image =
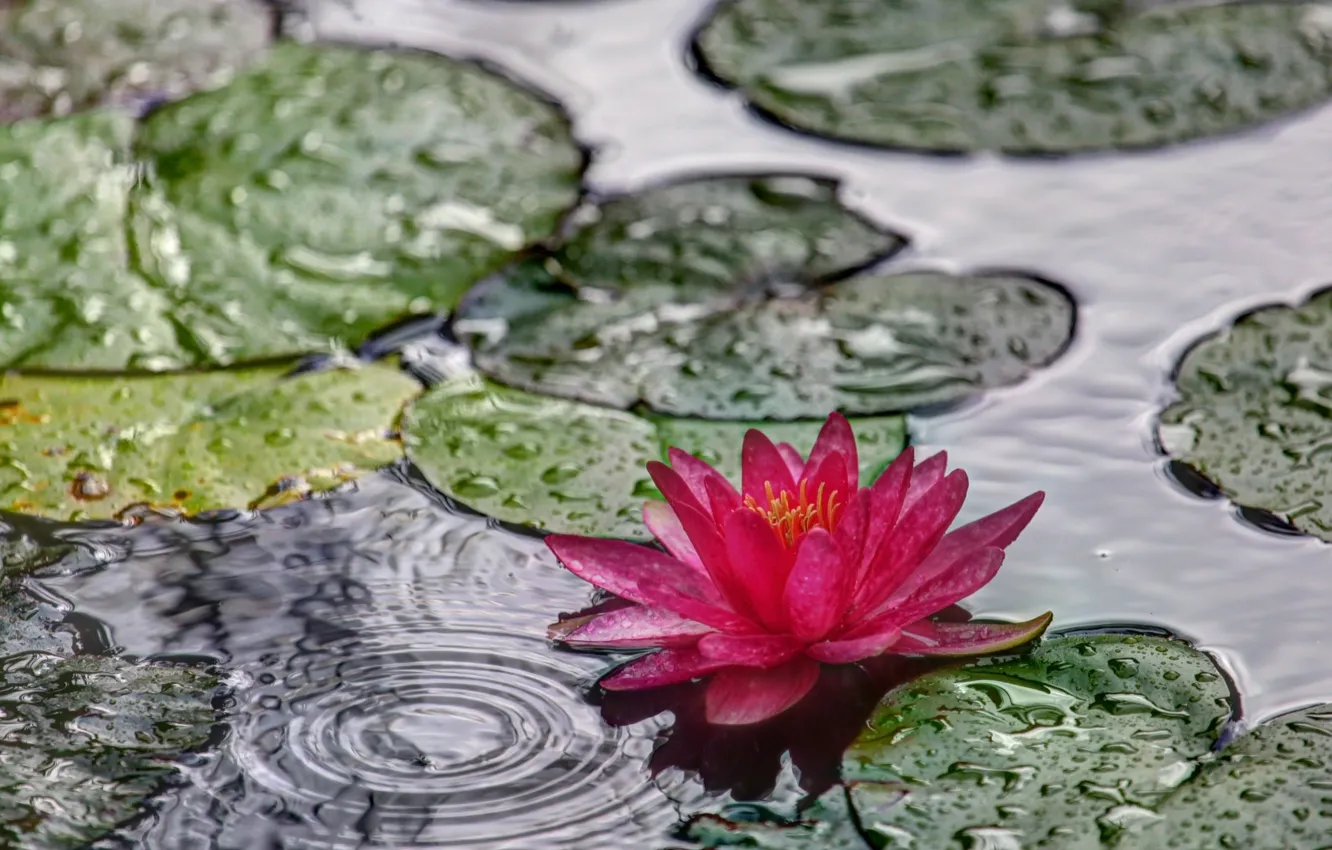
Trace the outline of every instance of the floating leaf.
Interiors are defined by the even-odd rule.
[[[0,702],[5,718],[4,756],[0,763],[0,844],[10,849],[84,845],[135,814],[145,799],[157,791],[173,770],[173,759],[207,742],[215,720],[212,702],[218,681],[197,669],[180,666],[137,664],[116,657],[74,657],[71,635],[55,631],[53,618],[18,596],[0,601]]]
[[[789,823],[760,820],[735,820],[710,814],[699,815],[690,820],[683,831],[688,838],[706,847],[742,846],[764,850],[870,850],[870,846],[857,829],[849,811],[845,788],[837,787],[825,793],[801,813],[800,821]],[[867,798],[871,793],[884,805],[894,804],[901,796],[901,791],[883,786],[866,789]]]
[[[1332,835],[1332,813],[1327,803],[1332,786],[1332,706],[1323,705],[1302,710],[1272,720],[1230,744],[1159,808],[1160,821],[1121,846],[1128,850],[1187,850],[1234,847],[1249,850],[1322,850]]]
[[[905,0],[889,4],[842,0],[730,0],[721,5],[696,36],[695,51],[707,73],[739,89],[758,110],[794,128],[854,142],[942,151],[995,150],[1056,153],[1098,148],[1157,146],[1242,128],[1314,105],[1332,96],[1332,13],[1327,5],[1283,3],[1171,4],[1092,0],[1053,4],[1044,0]]]
[[[1176,641],[1136,636],[1105,635],[1048,639],[1027,656],[1009,660],[984,659],[954,670],[930,674],[889,693],[845,759],[844,774],[848,780],[899,783],[908,791],[900,804],[886,808],[876,803],[874,818],[861,817],[862,828],[878,843],[937,848],[1035,846],[1042,841],[1061,848],[1100,847],[1102,839],[1134,831],[1160,819],[1151,808],[1192,773],[1195,759],[1208,752],[1233,710],[1228,685],[1208,657]],[[856,787],[851,786],[851,801],[859,808]]]
[[[480,511],[508,521],[532,524],[553,531],[643,539],[642,503],[657,495],[644,467],[648,461],[665,459],[665,448],[673,445],[720,463],[720,469],[738,482],[739,449],[744,431],[754,424],[741,422],[708,422],[647,418],[620,411],[536,395],[495,385],[473,374],[437,385],[414,403],[404,416],[403,429],[409,456],[437,487]],[[865,473],[871,475],[896,456],[905,444],[905,426],[900,416],[853,420]],[[821,420],[758,426],[777,439],[786,440],[807,454],[822,424]]]
[[[428,55],[286,44],[222,89],[194,96],[154,112],[137,131],[124,115],[96,115],[0,128],[0,325],[0,365],[88,369],[152,369],[221,364],[345,346],[399,315],[450,307],[465,289],[529,242],[546,238],[576,198],[583,158],[557,108],[478,67]],[[139,163],[124,166],[129,145]]]
[[[1204,338],[1187,352],[1175,373],[1179,399],[1162,412],[1158,434],[1165,452],[1199,470],[1240,506],[1265,509],[1289,519],[1298,529],[1332,542],[1332,435],[1328,428],[1332,405],[1332,289],[1316,294],[1300,306],[1273,305],[1246,314],[1227,331]]]
[[[863,222],[836,204],[832,188],[811,178],[721,178],[651,190],[642,198],[616,201],[561,253],[511,269],[506,277],[480,286],[461,308],[455,329],[471,341],[479,369],[503,383],[537,392],[626,409],[640,402],[661,413],[715,419],[814,419],[835,408],[853,415],[872,415],[963,398],[982,388],[1014,383],[1061,354],[1072,334],[1075,305],[1060,287],[1025,276],[999,273],[961,277],[929,272],[888,276],[865,274],[830,282],[869,262],[891,243],[875,243]],[[736,221],[734,235],[718,235],[717,223]],[[849,252],[836,247],[860,244],[864,249]]]
[[[59,376],[7,375],[0,381],[0,501],[4,508],[64,518],[109,517],[138,502],[174,506],[191,513],[214,508],[258,506],[279,498],[332,486],[401,457],[401,444],[389,434],[400,408],[420,390],[416,382],[389,365],[375,365],[349,371],[337,370],[284,378],[283,367],[147,376]]]
[[[194,90],[221,84],[236,70],[260,55],[268,44],[274,24],[272,8],[257,0],[19,0],[0,3],[0,121],[68,112],[96,105],[131,105],[163,98],[175,98]]]

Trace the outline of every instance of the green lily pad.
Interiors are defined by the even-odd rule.
[[[742,422],[707,422],[643,417],[622,411],[541,396],[493,384],[475,375],[466,375],[433,387],[409,407],[402,420],[408,455],[438,488],[480,511],[504,520],[534,525],[551,531],[640,539],[648,536],[641,520],[643,500],[658,496],[644,467],[648,461],[664,459],[667,446],[677,446],[711,461],[736,482],[742,433],[755,424]],[[905,446],[905,425],[901,417],[853,418],[864,475],[873,476]],[[758,425],[775,439],[788,441],[807,454],[822,424],[822,420]]]
[[[850,415],[875,415],[961,399],[983,388],[1011,384],[1062,354],[1073,332],[1074,304],[1062,288],[1030,277],[998,273],[958,277],[934,272],[845,277],[897,245],[836,203],[835,185],[806,177],[708,178],[612,202],[562,250],[541,261],[530,261],[479,287],[461,306],[455,328],[472,345],[478,369],[503,383],[540,393],[626,409],[639,403],[664,414],[711,419],[816,419],[837,408]]]
[[[268,45],[274,25],[272,8],[257,0],[10,0],[0,3],[0,122],[41,115],[62,114],[96,105],[126,105],[138,100],[179,97],[191,91],[222,84],[238,69],[261,55]]]
[[[1158,146],[1247,127],[1317,104],[1332,96],[1332,13],[1326,5],[1287,3],[1168,4],[1102,0],[1051,3],[1046,0],[905,0],[872,4],[857,0],[731,0],[722,4],[696,35],[695,51],[705,72],[738,89],[759,111],[797,129],[854,142],[940,151],[993,150],[1052,153],[1102,148]]]
[[[57,631],[53,616],[18,596],[0,601],[0,707],[6,720],[0,749],[0,844],[10,849],[82,846],[134,815],[171,775],[175,758],[208,742],[216,719],[212,703],[218,683],[214,677],[196,669],[179,665],[141,664],[114,657],[74,657],[71,634]]]
[[[1167,799],[1158,809],[1160,820],[1122,847],[1146,850],[1221,850],[1233,847],[1248,850],[1322,850],[1332,835],[1332,814],[1328,802],[1332,786],[1332,706],[1322,705],[1291,713],[1264,724],[1226,747],[1192,779]]]
[[[1158,432],[1160,443],[1169,455],[1190,465],[1219,486],[1230,499],[1241,506],[1265,509],[1284,517],[1302,531],[1332,542],[1332,433],[1329,429],[1332,397],[1332,291],[1324,291],[1295,307],[1279,305],[1262,308],[1241,317],[1229,330],[1203,339],[1186,353],[1175,374],[1179,399],[1162,412]]]
[[[843,773],[848,780],[901,784],[907,791],[899,805],[876,807],[874,817],[860,817],[860,825],[877,845],[939,848],[1044,846],[1100,848],[1101,842],[1142,828],[1160,818],[1151,809],[1195,770],[1195,760],[1209,751],[1234,710],[1226,681],[1207,656],[1179,642],[1150,637],[1104,635],[1049,639],[1025,656],[1007,660],[983,659],[955,669],[927,675],[888,694],[846,756]],[[849,792],[854,806],[860,807],[854,785]]]
[[[283,44],[225,86],[157,110],[137,128],[123,115],[100,114],[0,127],[0,367],[167,370],[346,347],[397,316],[448,308],[474,281],[504,264],[525,244],[549,237],[577,196],[583,158],[559,109],[480,67],[422,54]]]
[[[170,506],[192,513],[208,509],[257,507],[314,489],[324,489],[401,457],[401,445],[391,432],[401,407],[420,390],[419,384],[390,365],[380,364],[352,370],[333,370],[284,378],[284,367],[148,376],[42,376],[9,374],[0,379],[0,507],[61,518],[109,517],[136,503]]]

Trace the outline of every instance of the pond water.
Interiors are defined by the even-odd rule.
[[[1066,160],[931,157],[842,146],[784,131],[749,114],[737,97],[694,76],[684,61],[686,39],[709,5],[698,0],[605,0],[580,3],[377,0],[313,5],[300,25],[324,39],[399,44],[490,60],[566,103],[580,138],[597,152],[588,178],[596,190],[629,190],[687,172],[798,169],[840,177],[850,204],[913,238],[905,265],[956,271],[996,266],[1035,272],[1068,286],[1081,308],[1074,347],[1048,370],[960,409],[910,419],[912,440],[927,451],[943,447],[974,482],[963,519],[990,512],[1039,487],[1050,495],[1030,530],[1012,548],[1000,577],[966,604],[977,615],[1024,618],[1051,608],[1059,628],[1123,622],[1165,628],[1216,654],[1238,683],[1248,723],[1299,705],[1332,699],[1332,660],[1322,638],[1332,615],[1332,555],[1321,541],[1262,530],[1223,500],[1200,499],[1172,478],[1153,438],[1156,415],[1171,396],[1169,373],[1188,344],[1257,304],[1296,300],[1332,279],[1332,109],[1326,108],[1231,137],[1149,153],[1082,156]],[[672,824],[708,801],[698,779],[671,769],[653,778],[647,764],[663,717],[611,727],[583,695],[607,661],[549,650],[544,631],[553,613],[583,607],[589,588],[557,567],[537,538],[499,527],[436,498],[405,469],[365,479],[352,492],[217,522],[61,530],[114,564],[40,582],[42,591],[107,624],[107,640],[131,654],[178,653],[216,657],[235,671],[234,719],[222,748],[188,766],[189,787],[123,838],[156,847],[348,847],[373,842],[397,846],[503,848],[639,848],[667,845]]]

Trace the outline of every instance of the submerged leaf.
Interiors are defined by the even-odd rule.
[[[237,70],[260,55],[267,46],[274,26],[273,9],[260,0],[22,0],[0,3],[0,122],[42,115],[59,115],[97,105],[135,106],[161,98],[172,99],[196,90],[222,84]]]
[[[1138,829],[1159,818],[1150,809],[1193,772],[1195,759],[1208,752],[1234,709],[1226,682],[1208,657],[1179,642],[1147,637],[1104,635],[1050,639],[1026,656],[1008,660],[982,660],[954,670],[927,675],[888,694],[856,743],[848,751],[843,773],[848,780],[899,783],[907,790],[901,803],[860,821],[877,841],[935,848],[978,846],[1034,846],[1043,839],[1064,848],[1099,848],[1103,836]],[[852,803],[860,807],[855,786],[851,788]]]
[[[1102,148],[1158,146],[1242,128],[1314,105],[1332,96],[1332,15],[1326,5],[1289,3],[1168,4],[1089,0],[1053,4],[1044,0],[904,0],[888,4],[843,0],[731,0],[720,5],[698,34],[694,47],[705,71],[738,89],[762,112],[794,128],[854,142],[942,151],[996,150],[1053,153]]]
[[[0,225],[0,366],[85,369],[153,369],[220,364],[349,346],[396,316],[450,307],[467,287],[511,258],[523,245],[548,237],[577,196],[583,159],[558,108],[480,67],[425,54],[283,44],[226,86],[155,110],[138,129],[122,114],[97,114],[0,128],[0,207],[7,213]]]
[[[10,849],[82,846],[133,815],[172,773],[175,758],[206,743],[216,718],[212,704],[218,681],[204,672],[184,666],[140,664],[113,657],[74,657],[70,633],[56,631],[54,617],[16,595],[0,602],[0,703],[6,722],[0,767],[0,844]]]
[[[1332,542],[1332,436],[1327,428],[1332,409],[1332,290],[1325,290],[1299,306],[1273,305],[1243,315],[1229,330],[1204,338],[1187,352],[1175,373],[1179,399],[1161,413],[1158,438],[1167,453],[1200,471],[1238,505],[1267,510],[1287,519],[1300,530]]]
[[[754,423],[697,421],[642,417],[620,411],[536,395],[496,385],[473,375],[446,382],[428,391],[409,408],[402,423],[409,456],[440,489],[476,509],[504,520],[531,524],[556,532],[635,538],[646,537],[641,514],[644,500],[657,495],[644,466],[648,461],[665,459],[666,448],[674,446],[719,463],[720,470],[738,483],[740,437]],[[905,446],[904,420],[898,416],[853,420],[865,477],[873,476]],[[767,432],[807,453],[823,424],[821,420],[762,425]]]
[[[564,250],[543,262],[532,261],[479,288],[460,309],[456,329],[470,340],[479,369],[500,381],[523,389],[621,408],[640,402],[661,413],[715,419],[813,419],[834,408],[853,415],[875,415],[964,398],[981,389],[1015,383],[1061,354],[1073,333],[1074,304],[1062,288],[1028,276],[999,273],[958,277],[930,271],[887,276],[867,273],[831,282],[873,259],[864,224],[810,178],[784,177],[785,182],[801,180],[818,199],[813,211],[802,194],[793,212],[775,202],[755,207],[756,178],[721,178],[651,190],[639,199],[617,201]],[[718,223],[738,218],[741,238],[721,237],[705,222],[709,212]],[[838,253],[830,246],[860,243],[866,250]],[[799,225],[819,237],[812,241],[789,229]],[[801,223],[817,212],[822,230]],[[718,199],[709,206],[697,201],[698,195]],[[625,214],[623,207],[652,212]]]
[[[375,365],[349,371],[337,370],[284,378],[284,367],[148,376],[55,376],[9,375],[0,380],[0,503],[4,508],[62,518],[109,517],[136,503],[173,506],[190,513],[216,508],[258,506],[279,498],[327,488],[401,457],[401,444],[390,434],[401,407],[420,390],[416,382],[391,366]]]

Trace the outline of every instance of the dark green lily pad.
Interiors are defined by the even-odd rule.
[[[1209,751],[1234,710],[1226,681],[1207,656],[1179,642],[1150,637],[1107,635],[1048,639],[1028,655],[1009,660],[983,659],[953,670],[927,675],[888,694],[846,757],[843,773],[848,780],[899,783],[908,791],[898,805],[876,808],[874,817],[860,819],[861,827],[877,845],[938,848],[1043,846],[1100,848],[1102,842],[1160,820],[1151,809],[1193,772],[1196,759]],[[854,785],[849,794],[859,810]]]
[[[136,503],[175,507],[190,513],[209,509],[259,507],[316,489],[325,489],[401,457],[401,444],[391,433],[402,406],[420,390],[419,384],[392,366],[380,364],[352,370],[332,370],[283,379],[284,367],[148,376],[41,376],[9,374],[0,379],[0,507],[61,518],[109,517]]]
[[[1078,0],[1059,4],[1040,0],[908,0],[872,4],[857,0],[731,0],[722,4],[696,35],[695,50],[705,71],[739,90],[762,112],[794,128],[853,142],[941,151],[996,150],[1053,153],[1102,148],[1158,146],[1247,127],[1317,104],[1332,96],[1332,14],[1325,5],[1269,2],[1210,4]]]
[[[600,218],[545,261],[530,261],[479,287],[461,307],[455,329],[472,344],[480,370],[504,383],[532,391],[627,409],[640,402],[661,413],[710,419],[788,420],[822,418],[832,408],[853,415],[875,415],[961,399],[983,388],[1011,384],[1060,355],[1073,333],[1074,305],[1062,288],[1030,277],[999,273],[958,277],[929,271],[897,275],[849,274],[897,245],[836,204],[835,185],[800,176],[760,178],[718,178],[665,187],[607,205]]]
[[[156,111],[138,129],[122,114],[96,114],[0,127],[0,367],[167,370],[346,347],[397,316],[450,307],[469,285],[509,260],[526,243],[547,238],[577,196],[583,159],[558,108],[476,66],[421,54],[285,44],[221,89],[197,95]]]
[[[644,467],[648,461],[664,459],[667,446],[676,446],[718,463],[721,470],[737,482],[739,454],[744,431],[755,425],[743,422],[712,422],[647,418],[616,410],[536,395],[496,385],[472,374],[439,384],[411,405],[402,419],[407,454],[440,490],[491,516],[559,532],[642,539],[648,536],[641,519],[644,499],[658,496]],[[900,416],[851,420],[860,444],[863,474],[873,475],[905,447],[905,426]],[[760,426],[775,439],[788,441],[807,454],[823,421],[804,421]]]
[[[1332,541],[1332,368],[1332,291],[1323,291],[1297,307],[1277,305],[1256,310],[1237,320],[1231,329],[1203,339],[1186,353],[1176,372],[1179,399],[1162,412],[1158,432],[1160,442],[1167,454],[1197,469],[1240,506],[1264,509],[1286,518],[1299,530]]]
[[[272,8],[257,0],[9,0],[0,3],[0,122],[42,115],[59,115],[97,105],[131,105],[138,101],[180,97],[190,91],[222,84],[237,70],[260,55],[269,43],[274,24]]]
[[[1328,808],[1332,790],[1332,706],[1322,705],[1295,712],[1269,721],[1226,747],[1192,779],[1167,799],[1159,809],[1160,821],[1120,846],[1145,850],[1220,850],[1233,847],[1248,850],[1323,850],[1332,834],[1332,809]]]
[[[208,742],[216,718],[212,703],[218,683],[214,677],[191,667],[160,664],[138,664],[116,657],[74,657],[71,634],[55,630],[54,617],[18,596],[0,601],[0,708],[6,721],[0,754],[0,844],[10,849],[82,846],[127,819],[171,776],[175,758]]]

